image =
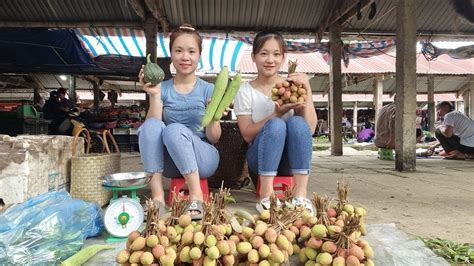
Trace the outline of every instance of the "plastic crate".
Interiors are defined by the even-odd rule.
[[[119,143],[117,143],[119,147],[121,153],[122,152],[139,152],[139,148],[138,144]]]
[[[139,143],[138,139],[138,135],[130,135],[129,141],[130,139],[130,144],[137,144]]]
[[[378,153],[378,158],[381,160],[394,160],[394,158],[393,149],[381,148],[379,148]]]
[[[130,139],[129,135],[114,135],[116,134],[113,135],[115,140],[118,144],[128,144],[126,145],[130,144]]]

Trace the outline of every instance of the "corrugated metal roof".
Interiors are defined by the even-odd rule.
[[[260,29],[278,29],[281,31],[289,31],[297,29],[299,31],[314,31],[317,27],[331,1],[329,0],[312,1],[304,0],[262,0],[258,1],[252,0],[231,0],[227,1],[211,0],[179,1],[166,0],[164,1],[165,12],[170,24],[176,26],[186,23],[190,23],[204,29],[211,29],[226,30],[239,28],[240,29],[255,30]]]
[[[455,1],[437,0],[412,0],[416,2],[417,25],[418,33],[422,33],[426,34],[433,33],[465,33],[474,34],[474,25],[462,17],[457,14],[452,4]],[[377,12],[375,16],[372,20],[368,19],[369,8],[365,9],[362,13],[363,17],[360,21],[355,16],[343,24],[343,31],[347,32],[352,31],[352,32],[379,33],[392,33],[396,31],[396,1],[375,0],[377,7]]]
[[[51,89],[65,88],[69,88],[69,77],[70,76],[66,75],[67,79],[63,80],[59,77],[60,75],[38,74],[34,76],[36,76],[41,84],[46,88]],[[76,89],[92,89],[92,87],[91,83],[85,80],[78,78],[76,78]]]
[[[433,61],[428,61],[420,54],[417,55],[417,74],[424,74],[451,75],[465,75],[474,74],[474,58],[470,59],[454,59],[446,55],[442,55]],[[351,59],[347,68],[342,64],[342,73],[359,74],[396,73],[396,63],[395,52],[367,58],[360,57]],[[319,74],[329,74],[329,67],[323,55],[318,53],[298,54],[287,54],[287,61],[298,59],[297,71],[306,73]],[[256,69],[255,65],[252,61],[250,51],[246,51],[242,57],[239,67],[242,73],[256,73]],[[285,61],[280,70],[286,73],[288,67]]]
[[[196,0],[162,0],[157,2],[164,10],[164,14],[170,26],[174,28],[184,23],[191,23],[199,29],[209,32],[215,30],[230,31],[234,30],[243,31],[259,31],[265,29],[271,29],[296,34],[300,32],[316,32],[324,20],[335,12],[330,9],[335,4],[334,0]],[[23,27],[29,23],[35,23],[36,27],[43,23],[70,23],[71,27],[76,23],[86,24],[107,26],[128,25],[134,27],[141,27],[142,19],[136,13],[128,0],[2,0],[0,4],[0,25],[7,26],[9,22],[21,22]],[[441,0],[416,0],[418,32],[427,35],[439,33],[456,34],[465,34],[474,35],[474,26],[456,13],[451,1]],[[353,16],[344,26],[343,32],[387,33],[394,34],[396,29],[396,1],[390,0],[375,0],[377,7],[377,13],[372,20],[368,20],[368,7],[362,11],[363,18],[359,20]]]
[[[0,2],[0,21],[36,22],[87,22],[91,23],[101,21],[121,21],[125,22],[140,21],[139,17],[131,7],[127,1],[119,0],[50,0],[46,1],[40,0],[4,0]]]
[[[453,92],[457,92],[469,84],[470,81],[468,76],[434,76],[434,81],[435,93]],[[349,95],[355,93],[362,93],[373,94],[373,89],[374,77],[370,76],[361,81],[356,84],[350,82],[346,83],[343,75],[342,88],[343,93],[347,93]],[[313,92],[327,94],[327,90],[329,85],[329,77],[326,75],[322,76],[316,76],[310,79],[310,82]],[[386,76],[383,82],[383,89],[384,93],[394,93],[396,88],[395,84],[396,80],[394,77]],[[427,76],[418,76],[416,85],[418,93],[427,93]]]

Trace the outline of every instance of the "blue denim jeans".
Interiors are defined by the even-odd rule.
[[[261,176],[289,175],[300,174],[309,174],[311,168],[312,150],[312,136],[309,126],[301,116],[294,116],[285,121],[279,118],[273,118],[267,121],[252,143],[250,145],[247,152],[247,160],[250,171]]]
[[[205,139],[200,138],[184,125],[178,123],[174,123],[166,126],[161,120],[154,118],[148,118],[138,131],[140,152],[145,171],[152,173],[161,172],[166,177],[174,177],[188,174],[197,170],[201,178],[210,177],[217,169],[219,161],[219,155],[217,149]]]

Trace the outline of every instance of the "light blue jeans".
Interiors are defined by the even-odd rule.
[[[267,121],[252,143],[250,145],[247,152],[247,160],[250,171],[261,176],[292,175],[297,174],[309,174],[311,169],[312,149],[312,136],[309,126],[301,116],[294,116],[285,121],[279,118],[273,118]]]
[[[217,149],[205,139],[201,139],[185,126],[178,123],[174,123],[167,126],[161,120],[154,118],[148,118],[138,131],[140,152],[145,171],[151,173],[161,172],[166,177],[174,177],[188,174],[197,170],[201,179],[209,177],[216,171],[219,161],[219,155]]]

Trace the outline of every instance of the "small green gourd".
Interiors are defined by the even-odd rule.
[[[236,94],[240,87],[241,83],[241,77],[240,73],[237,73],[237,74],[231,82],[228,87],[216,111],[213,119],[218,122],[222,117],[225,110],[232,102]]]
[[[83,264],[91,258],[97,253],[100,251],[108,249],[115,249],[115,247],[114,246],[106,245],[101,245],[95,244],[97,245],[91,245],[83,248],[75,254],[67,259],[61,263],[61,266],[78,266]]]
[[[150,83],[154,86],[163,81],[165,77],[164,71],[163,70],[158,64],[151,62],[150,58],[151,54],[147,54],[147,63],[144,67],[144,79],[145,83]]]

